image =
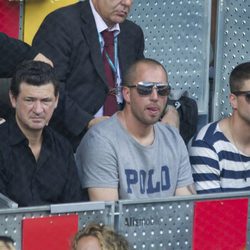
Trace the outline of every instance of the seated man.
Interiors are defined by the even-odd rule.
[[[12,80],[10,88],[10,100],[12,105],[15,110],[15,117],[11,118],[4,123],[0,125],[0,192],[16,202],[21,206],[26,206],[67,202],[81,201],[81,190],[73,153],[72,149],[67,141],[47,126],[48,123],[58,102],[58,87],[53,68],[47,63],[36,61],[28,61],[21,64],[18,68]]]
[[[209,124],[203,127],[189,145],[190,159],[192,165],[194,181],[195,181],[196,189],[198,193],[206,193],[231,191],[250,190],[250,105],[250,61],[239,65],[232,71],[229,80],[231,92],[229,96],[229,100],[233,110],[232,116],[226,118]]]
[[[193,182],[188,154],[184,143],[176,129],[158,122],[161,115],[166,104],[170,88],[167,82],[167,73],[162,65],[156,61],[151,59],[143,59],[134,63],[129,69],[125,77],[122,91],[125,102],[125,106],[124,110],[118,112],[109,119],[98,124],[88,131],[77,150],[76,157],[79,173],[83,188],[88,188],[89,196],[91,200],[106,200],[131,199],[153,197],[166,197],[176,195],[192,194],[192,186]]]

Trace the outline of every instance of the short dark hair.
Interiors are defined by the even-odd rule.
[[[56,97],[58,94],[59,88],[58,81],[57,81],[54,69],[52,66],[46,63],[40,61],[36,61],[28,60],[30,61],[25,61],[21,63],[21,64],[17,66],[15,73],[11,81],[10,90],[13,96],[16,97],[19,95],[20,91],[20,85],[24,82],[30,85],[39,86],[44,85],[50,83],[52,83],[54,87],[54,93]]]
[[[232,71],[229,78],[230,89],[231,93],[236,92],[234,91],[238,91],[242,88],[243,84],[243,81],[248,80],[250,79],[250,62],[247,62],[240,64],[235,67]]]
[[[123,85],[124,86],[128,85],[129,84],[133,83],[134,79],[137,77],[136,74],[137,69],[139,65],[143,64],[150,65],[154,67],[161,67],[165,73],[167,77],[167,72],[164,66],[159,62],[154,59],[148,58],[144,58],[142,59],[137,60],[129,67],[124,76]]]

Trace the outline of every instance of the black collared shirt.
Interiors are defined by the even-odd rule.
[[[11,119],[0,126],[0,192],[7,196],[14,201],[20,206],[29,206],[47,204],[51,204],[81,201],[81,189],[74,158],[73,152],[68,142],[49,127],[45,127],[43,133],[43,140],[40,155],[37,162],[28,144],[28,141],[19,128],[15,120]]]

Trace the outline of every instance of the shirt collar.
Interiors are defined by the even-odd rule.
[[[16,145],[23,142],[29,143],[28,140],[23,133],[19,127],[16,121],[15,117],[11,117],[7,123],[8,123],[10,139],[10,144],[12,145]],[[49,135],[47,126],[45,126],[43,130],[43,143],[48,140],[51,140]]]
[[[108,29],[110,31],[115,31],[115,35],[118,35],[120,32],[120,27],[118,23],[113,26],[114,27],[108,28],[108,27],[102,18],[96,10],[92,2],[92,0],[88,1],[90,2],[91,9],[94,17],[98,33],[100,33],[105,30]]]
[[[27,139],[22,132],[17,124],[15,117],[12,117],[8,120],[10,121],[7,121],[9,129],[10,143],[11,145],[15,145],[25,141],[28,143],[28,141]]]

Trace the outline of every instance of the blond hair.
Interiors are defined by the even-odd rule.
[[[100,225],[93,223],[91,223],[83,229],[80,230],[75,236],[72,243],[72,250],[76,250],[79,240],[83,238],[84,237],[90,236],[95,237],[98,241],[101,247],[101,250],[127,250],[129,249],[129,245],[125,238],[115,232],[110,228],[104,225]]]

